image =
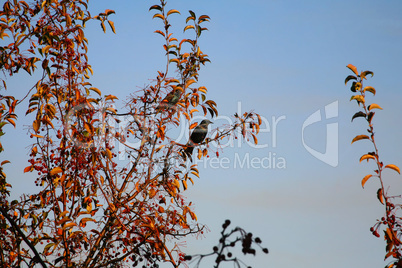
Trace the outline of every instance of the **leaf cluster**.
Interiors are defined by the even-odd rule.
[[[169,246],[168,241],[204,231],[203,226],[197,223],[197,217],[183,193],[200,175],[197,165],[191,164],[182,150],[187,147],[174,139],[173,131],[181,128],[193,129],[197,124],[193,122],[197,115],[214,117],[218,115],[217,102],[207,99],[207,88],[198,85],[199,71],[209,60],[199,47],[198,40],[205,29],[202,25],[211,19],[206,15],[198,16],[190,10],[183,32],[192,36],[179,41],[170,32],[169,16],[181,13],[175,9],[167,10],[165,0],[149,9],[158,12],[152,17],[162,19],[162,29],[155,31],[164,38],[163,48],[166,53],[166,69],[158,72],[156,78],[147,86],[129,96],[122,113],[115,108],[116,95],[104,94],[89,82],[93,71],[87,56],[88,44],[84,26],[91,21],[99,21],[104,32],[106,20],[114,33],[115,27],[108,17],[115,12],[108,9],[93,18],[88,10],[88,1],[81,0],[69,1],[44,0],[30,2],[7,0],[0,13],[0,37],[8,44],[0,46],[0,66],[4,75],[14,76],[22,69],[29,73],[40,72],[41,76],[22,100],[17,101],[13,96],[0,96],[0,135],[4,135],[3,127],[10,124],[15,126],[17,117],[15,113],[16,106],[25,101],[28,107],[25,114],[34,116],[28,132],[31,140],[28,164],[23,171],[35,177],[35,191],[11,202],[7,199],[11,185],[7,183],[3,167],[7,160],[0,163],[0,262],[7,267],[33,266],[39,264],[43,267],[122,267],[144,263],[156,267],[160,261],[170,262],[176,268],[184,259],[184,254],[175,246]],[[221,141],[236,132],[255,141],[261,122],[260,116],[252,112],[236,116],[236,122],[232,125],[216,129],[216,135],[196,145],[199,158],[208,157],[210,141]],[[121,153],[127,157],[127,161],[118,161]],[[2,78],[4,89],[8,86]]]
[[[362,140],[367,140],[371,142],[374,150],[365,154],[360,157],[360,162],[366,160],[368,163],[370,160],[375,162],[376,168],[373,174],[369,174],[364,177],[361,182],[363,188],[368,180],[373,177],[377,177],[380,183],[380,187],[377,191],[376,195],[381,204],[384,205],[385,211],[384,215],[370,230],[376,237],[380,237],[379,230],[381,226],[385,226],[384,234],[384,238],[386,242],[386,252],[385,259],[391,257],[395,258],[385,267],[389,268],[394,267],[401,267],[402,263],[402,219],[400,212],[402,208],[402,204],[398,203],[401,196],[392,196],[387,193],[386,187],[383,176],[383,169],[390,169],[395,171],[400,174],[400,169],[397,165],[391,164],[384,165],[379,156],[379,151],[375,139],[375,134],[373,120],[375,114],[374,109],[382,109],[378,104],[374,103],[368,104],[366,101],[366,93],[368,92],[375,96],[376,90],[370,86],[363,87],[363,83],[369,75],[373,76],[373,72],[369,71],[358,72],[355,66],[350,64],[346,66],[355,74],[346,77],[345,84],[352,80],[351,91],[357,94],[352,96],[350,100],[355,100],[361,109],[352,116],[352,121],[357,118],[364,118],[367,122],[368,126],[367,133],[359,135],[353,138],[352,143]]]

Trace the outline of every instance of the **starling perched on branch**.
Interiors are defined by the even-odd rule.
[[[180,99],[181,95],[182,95],[183,91],[182,87],[180,85],[176,87],[175,88],[175,89],[170,92],[160,103],[156,109],[156,111],[160,112],[164,110],[168,110],[172,107],[175,106]]]
[[[194,148],[194,145],[196,145],[202,142],[205,138],[208,132],[208,125],[212,123],[212,122],[206,119],[202,121],[201,122],[196,128],[195,128],[190,136],[189,142],[188,142],[186,146],[185,153],[190,156],[191,156]]]

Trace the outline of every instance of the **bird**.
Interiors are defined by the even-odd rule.
[[[206,119],[205,119],[201,121],[201,122],[193,131],[190,136],[189,141],[186,146],[185,153],[190,156],[191,156],[194,148],[194,145],[201,143],[205,138],[208,132],[208,125],[211,124],[212,124],[212,122]]]
[[[182,87],[180,85],[176,87],[171,91],[171,92],[167,94],[165,98],[160,102],[156,109],[159,113],[160,112],[164,110],[168,110],[172,107],[177,104],[177,103],[180,99],[181,95],[182,95],[183,91]]]

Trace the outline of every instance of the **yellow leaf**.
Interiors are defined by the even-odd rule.
[[[176,62],[174,63],[179,64],[179,60],[176,58],[172,58],[174,59],[170,59],[169,62]]]
[[[91,125],[86,122],[84,122],[84,127],[89,134],[92,134]]]
[[[169,11],[168,10],[167,16],[171,15],[172,14],[176,13],[180,14],[181,13],[177,10],[173,9]]]
[[[105,101],[110,100],[118,99],[116,96],[112,95],[107,95],[105,99]]]
[[[391,164],[387,165],[383,168],[388,168],[392,169],[396,171],[400,174],[400,170],[398,166]]]
[[[198,159],[201,159],[202,155],[203,155],[201,150],[199,148],[198,151],[198,157],[197,155]]]
[[[91,90],[95,92],[100,96],[101,95],[101,91],[98,89],[94,87],[90,87],[89,90]]]
[[[185,87],[186,88],[187,88],[192,84],[196,82],[194,79],[190,79],[186,82]]]
[[[189,25],[185,27],[183,31],[184,32],[189,29],[194,29],[194,26],[193,25]]]
[[[37,133],[38,133],[41,123],[41,121],[37,119],[35,120],[34,120],[33,124],[33,128],[36,134]]]
[[[112,153],[107,147],[106,149],[106,154],[109,159],[112,159]]]
[[[198,88],[198,91],[200,91],[206,94],[207,92],[207,88],[203,86],[202,86]]]
[[[88,212],[91,212],[92,210],[92,202],[90,202],[87,206],[86,208]]]
[[[371,173],[370,175],[366,175],[363,179],[361,183],[363,188],[364,188],[364,186],[367,181],[370,177],[372,177]]]
[[[353,139],[351,143],[353,144],[355,142],[359,140],[365,139],[369,139],[370,138],[366,135],[359,135],[357,136]]]
[[[374,103],[368,106],[368,110],[371,111],[373,109],[383,109],[377,104]]]
[[[70,228],[76,226],[77,226],[77,224],[73,222],[72,222],[65,224],[62,229],[64,230],[68,228]]]
[[[348,64],[347,67],[351,70],[357,75],[358,75],[358,73],[357,69],[354,65],[350,64]]]
[[[50,175],[54,175],[62,172],[63,171],[61,167],[56,167],[54,168],[50,171]]]
[[[366,91],[371,92],[374,96],[376,94],[376,90],[372,87],[370,86],[368,86],[364,88],[363,91],[366,92]]]
[[[353,100],[354,99],[358,101],[358,102],[365,103],[365,100],[363,96],[359,95],[354,95],[356,96],[352,96],[350,100]]]
[[[173,182],[176,188],[179,189],[180,188],[180,184],[178,180],[176,179],[174,179],[174,182]]]
[[[91,218],[82,218],[80,222],[81,223],[85,223],[89,221],[95,222],[95,219]]]
[[[362,161],[367,159],[367,160],[371,159],[375,159],[375,157],[374,156],[369,154],[367,154],[363,155],[360,159],[360,162],[362,162]]]
[[[161,14],[156,14],[152,17],[155,18],[159,18],[163,20],[165,19],[163,15]]]

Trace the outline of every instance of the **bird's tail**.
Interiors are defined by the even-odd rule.
[[[185,153],[189,156],[191,157],[193,152],[194,147],[190,146],[187,146],[185,150]]]

